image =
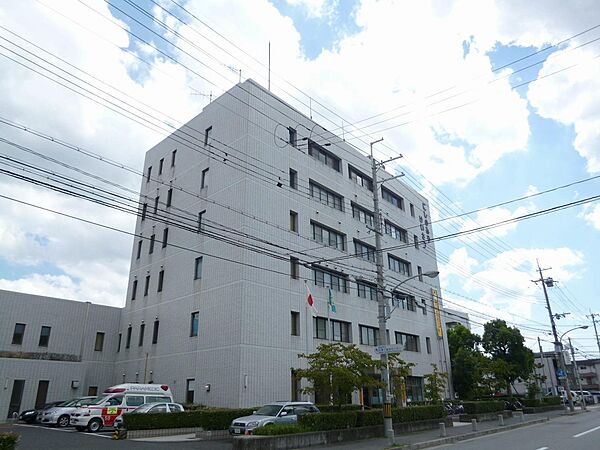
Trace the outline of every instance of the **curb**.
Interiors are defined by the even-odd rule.
[[[409,450],[417,450],[441,445],[448,444],[483,436],[520,428],[543,423],[551,420],[547,417],[529,421],[522,423],[513,424],[497,428],[472,432],[460,435],[443,438],[412,444],[405,445],[399,448]]]

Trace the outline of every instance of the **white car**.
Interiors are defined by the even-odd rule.
[[[145,404],[126,414],[155,413],[171,413],[184,412],[184,408],[181,404],[173,403],[165,403],[149,403]],[[114,424],[114,428],[123,428],[123,416],[121,415],[115,420]]]
[[[81,406],[89,404],[98,399],[96,396],[88,396],[74,399],[63,403],[59,405],[43,411],[38,419],[41,424],[62,427],[60,428],[69,426],[71,413]]]
[[[318,408],[313,404],[309,402],[274,402],[260,408],[251,415],[234,419],[231,424],[229,430],[229,434],[251,434],[255,428],[261,427],[273,424],[293,424],[297,423],[297,417],[304,414],[320,412]]]

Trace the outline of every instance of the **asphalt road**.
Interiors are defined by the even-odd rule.
[[[21,438],[17,450],[69,450],[73,449],[100,450],[114,449],[129,450],[164,449],[185,450],[189,449],[202,450],[231,450],[231,441],[202,441],[192,440],[185,442],[170,442],[166,443],[154,442],[144,442],[128,440],[122,440],[116,441],[112,440],[112,432],[89,433],[83,432],[78,432],[73,428],[51,428],[33,425],[18,424],[14,425],[0,425],[0,432],[12,431],[20,434]]]
[[[478,450],[600,450],[600,410],[596,409],[589,412],[575,415],[559,417],[545,423],[482,437],[449,445],[440,446],[436,449]]]

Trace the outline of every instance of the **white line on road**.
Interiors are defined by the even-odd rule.
[[[579,437],[587,434],[597,430],[600,429],[600,426],[596,427],[578,434],[577,434],[572,437],[577,438]]]
[[[537,449],[535,450],[548,450],[548,447],[542,447]]]

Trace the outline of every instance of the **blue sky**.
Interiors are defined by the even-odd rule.
[[[347,124],[394,108],[396,112],[360,124],[349,137],[360,148],[365,148],[365,132],[386,138],[378,156],[384,159],[400,152],[405,156],[395,168],[409,174],[404,181],[429,196],[434,217],[444,218],[600,174],[600,104],[594,96],[600,91],[600,63],[596,57],[600,44],[585,44],[600,35],[596,29],[495,73],[496,69],[600,23],[600,12],[591,0],[569,7],[547,1],[542,9],[519,2],[427,2],[287,0],[244,2],[237,0],[189,0],[183,3],[202,23],[168,3],[164,6],[184,20],[185,27],[147,0],[136,3],[194,41],[204,53],[154,25],[121,0],[113,3],[181,47],[174,48],[104,2],[68,8],[53,3],[58,12],[35,2],[0,7],[8,27],[174,117],[185,120],[199,112],[208,99],[191,92],[220,94],[238,80],[227,66],[242,70],[242,75],[266,84],[266,47],[271,41],[273,91],[304,112],[310,96],[316,118],[330,130],[341,122],[319,103],[339,112]],[[475,324],[493,316],[526,325],[522,332],[531,339],[549,329],[541,291],[533,285],[536,258],[560,284],[549,291],[555,312],[573,312],[559,323],[559,329],[590,323],[584,314],[597,307],[593,277],[599,272],[600,207],[592,203],[437,245],[442,284],[447,306],[468,308]],[[112,304],[123,303],[131,243],[129,237],[97,232],[0,201],[0,287]],[[145,150],[160,138],[107,111],[92,106],[3,60],[0,66],[0,92],[6,100],[2,114],[94,150],[106,149],[106,142],[112,142],[107,156],[139,168]],[[444,221],[434,226],[436,236],[540,210],[598,194],[599,182],[595,180],[460,219]],[[1,180],[4,191],[95,219],[98,210]],[[90,8],[119,21],[178,61],[177,65],[99,17]],[[583,355],[598,355],[590,330],[572,333]],[[131,218],[106,217],[111,224],[132,229]],[[432,105],[431,93],[447,89],[448,100]],[[33,92],[45,92],[44,104],[23,101]],[[115,173],[124,183],[136,190],[138,181]],[[512,86],[539,76],[541,80],[513,90]],[[125,50],[154,63],[150,66],[142,65]],[[538,60],[540,64],[518,73],[513,72]],[[184,68],[183,64],[204,76],[200,79]],[[28,137],[25,142],[42,145]]]

